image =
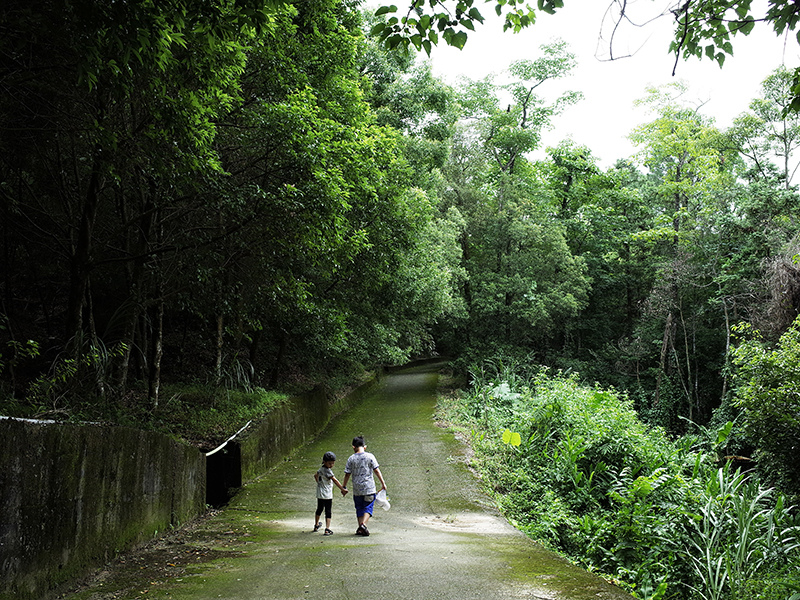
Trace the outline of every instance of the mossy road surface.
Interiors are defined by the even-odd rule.
[[[256,599],[394,600],[549,599],[580,600],[631,599],[624,591],[544,550],[506,522],[493,507],[464,461],[464,445],[432,422],[437,376],[434,365],[407,369],[387,377],[376,394],[331,424],[324,434],[258,480],[245,486],[227,508],[167,544],[162,543],[157,553],[139,558],[140,582],[128,582],[114,594],[113,577],[101,578],[79,595],[88,598],[110,597],[141,597],[183,600]],[[335,474],[342,481],[353,435],[364,434],[368,450],[376,455],[386,480],[391,504],[389,512],[378,508],[369,524],[370,537],[355,536],[356,520],[351,498],[335,491],[331,537],[312,532],[315,501],[313,475],[326,451],[336,452]],[[167,565],[159,571],[148,570],[148,562],[159,561]]]

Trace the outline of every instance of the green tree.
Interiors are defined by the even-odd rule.
[[[72,398],[53,390],[59,402],[98,400],[94,392],[122,398],[135,380],[148,382],[151,409],[157,405],[161,377],[250,385],[276,382],[293,368],[341,369],[359,362],[398,360],[431,344],[428,328],[445,313],[459,310],[451,292],[458,272],[448,268],[458,248],[451,243],[458,220],[437,219],[430,197],[412,186],[413,176],[403,156],[404,142],[399,133],[379,124],[366,99],[365,76],[360,70],[361,18],[347,3],[321,0],[294,5],[257,2],[150,5],[116,4],[71,3],[63,17],[54,3],[37,12],[14,1],[1,7],[6,29],[0,48],[16,64],[0,74],[9,93],[0,98],[0,172],[2,176],[5,311],[10,327],[3,332],[4,341],[51,339],[38,367],[43,370],[66,359],[84,371],[73,376],[81,389]],[[76,360],[63,353],[70,339],[87,360]],[[28,296],[39,298],[34,311]]]
[[[651,90],[647,100],[656,110],[656,119],[635,129],[630,139],[643,147],[640,157],[658,181],[649,192],[658,212],[651,229],[640,235],[658,244],[662,262],[658,274],[659,283],[652,291],[649,303],[651,317],[661,323],[660,346],[652,407],[663,413],[662,396],[667,391],[666,397],[684,396],[682,403],[691,420],[709,412],[708,402],[699,398],[701,367],[696,348],[712,349],[713,331],[717,326],[713,318],[709,321],[704,308],[710,281],[713,275],[703,257],[710,240],[717,238],[711,225],[719,211],[727,212],[722,192],[734,185],[734,167],[738,158],[727,137],[696,110],[676,103],[672,96],[673,90],[681,94],[684,90],[680,84]],[[679,390],[676,394],[668,391],[671,386]],[[655,331],[649,331],[647,337],[655,337]]]
[[[461,344],[476,352],[536,353],[543,359],[554,340],[562,340],[561,332],[584,305],[588,286],[583,262],[570,253],[563,227],[548,213],[549,193],[537,180],[535,171],[526,155],[538,146],[542,129],[548,125],[550,117],[577,99],[577,94],[567,93],[551,103],[537,93],[548,80],[567,75],[575,60],[562,42],[542,47],[541,58],[514,62],[509,71],[514,80],[506,86],[495,86],[491,78],[476,82],[467,82],[460,95],[465,117],[453,138],[450,158],[445,170],[444,206],[457,208],[467,224],[460,242],[468,278],[464,284],[464,296],[469,316],[461,335]],[[511,103],[501,101],[504,93],[511,97]]]
[[[789,189],[800,163],[795,154],[800,144],[800,117],[794,112],[788,110],[792,101],[792,74],[784,67],[780,67],[762,82],[760,97],[753,100],[750,105],[750,112],[743,114],[736,119],[730,133],[738,145],[743,156],[750,162],[752,171],[763,179],[768,179],[775,176],[772,161],[778,160],[779,166],[778,172],[785,189]]]
[[[231,113],[220,141],[225,167],[231,174],[232,190],[225,193],[239,199],[226,228],[236,232],[233,251],[221,256],[209,255],[211,280],[231,282],[204,306],[218,306],[232,333],[219,329],[237,353],[236,340],[249,343],[248,357],[258,371],[265,368],[273,385],[287,365],[302,366],[307,373],[343,368],[358,362],[396,362],[421,349],[428,339],[427,327],[445,311],[451,288],[439,261],[423,269],[422,258],[448,254],[434,245],[433,212],[427,195],[411,188],[412,176],[403,157],[405,139],[390,127],[377,124],[360,84],[363,80],[362,45],[357,32],[361,22],[334,2],[306,3],[298,15],[288,13],[280,19],[275,42],[256,49],[250,57],[241,108]],[[204,277],[196,293],[203,296],[211,291],[209,277]],[[233,305],[223,299],[239,298]]]
[[[550,119],[581,99],[580,92],[568,91],[551,101],[536,92],[549,81],[566,77],[576,65],[575,58],[564,41],[558,40],[540,47],[541,57],[513,61],[507,70],[512,82],[499,86],[494,85],[492,75],[480,82],[467,82],[463,89],[461,100],[467,119],[474,120],[486,152],[491,159],[494,168],[498,173],[513,174],[518,163],[525,164],[524,156],[539,146],[542,130],[549,125]],[[507,95],[511,97],[511,103],[502,101]]]
[[[592,283],[586,306],[565,335],[564,353],[559,357],[559,366],[576,369],[587,378],[624,387],[636,388],[639,381],[639,345],[633,336],[645,302],[656,278],[655,262],[657,255],[653,244],[638,234],[652,227],[655,211],[640,189],[643,177],[632,164],[620,162],[613,168],[602,173],[589,149],[570,142],[563,142],[556,147],[548,149],[548,158],[537,165],[544,183],[552,196],[552,210],[565,230],[571,252],[583,260]]]
[[[769,479],[776,480],[785,488],[797,494],[800,490],[800,465],[796,459],[800,434],[800,321],[796,321],[774,346],[767,345],[757,330],[748,325],[741,325],[736,329],[741,341],[733,351],[733,361],[736,368],[735,404],[742,409],[745,430],[756,441],[758,449],[757,457],[762,473]]]
[[[151,380],[151,394],[156,392],[162,342],[161,315],[169,261],[185,245],[186,217],[204,206],[198,190],[221,169],[214,147],[215,123],[237,97],[245,47],[259,34],[267,32],[269,7],[262,2],[210,3],[175,2],[156,6],[144,3],[44,2],[33,6],[11,0],[0,9],[4,29],[0,49],[5,61],[0,113],[3,195],[9,221],[8,283],[17,291],[31,284],[39,290],[40,310],[47,314],[45,334],[62,348],[69,342],[73,356],[101,345],[101,336],[121,341],[126,347],[120,380],[123,384],[133,349],[137,347],[144,376]],[[37,328],[34,321],[19,313],[13,301],[6,308],[21,330]],[[134,333],[146,311],[152,312],[145,321],[155,326],[134,341]],[[113,301],[101,297],[106,286],[114,288]]]

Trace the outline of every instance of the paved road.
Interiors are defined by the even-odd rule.
[[[505,521],[481,491],[477,480],[464,465],[462,445],[450,434],[434,425],[431,419],[435,401],[436,373],[431,367],[420,367],[389,376],[376,395],[334,422],[320,438],[257,481],[244,487],[228,508],[196,527],[190,538],[162,544],[156,555],[138,560],[165,562],[159,576],[142,563],[143,581],[127,585],[127,592],[112,593],[111,576],[105,581],[106,595],[98,594],[104,584],[101,578],[79,596],[86,598],[146,597],[179,600],[245,599],[384,600],[436,600],[539,599],[592,600],[631,599],[625,592],[539,548]],[[353,435],[364,434],[368,450],[376,454],[387,482],[391,510],[377,509],[370,523],[370,537],[355,536],[356,521],[351,498],[335,495],[331,537],[311,532],[315,507],[313,475],[325,451],[334,451],[338,458],[333,470],[341,480]]]

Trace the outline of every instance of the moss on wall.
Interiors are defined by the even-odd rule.
[[[43,597],[48,591],[83,574],[123,550],[150,539],[158,532],[192,519],[203,511],[205,506],[205,458],[199,451],[161,434],[130,429],[68,424],[54,424],[0,418],[0,599],[24,600]]]
[[[161,434],[124,428],[49,423],[0,418],[0,600],[30,600],[43,598],[60,585],[75,580],[122,551],[155,537],[158,533],[193,519],[205,510],[207,477],[206,464],[222,471],[222,476],[208,476],[208,482],[224,489],[209,490],[209,498],[227,502],[230,488],[254,479],[321,432],[334,416],[355,405],[381,382],[379,376],[343,398],[333,399],[321,390],[297,397],[233,440],[213,458]]]
[[[380,383],[380,375],[358,388],[343,398],[336,400],[320,389],[293,399],[251,430],[246,431],[239,441],[241,452],[241,481],[246,482],[260,475],[276,464],[295,449],[303,445],[318,434],[326,427],[333,417],[350,408],[374,389]]]

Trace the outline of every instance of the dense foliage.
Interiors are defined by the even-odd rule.
[[[200,443],[227,434],[296,390],[322,382],[340,389],[371,368],[436,353],[447,354],[460,374],[489,357],[571,374],[567,378],[477,379],[470,394],[453,405],[454,417],[475,431],[475,445],[509,512],[526,529],[591,567],[630,584],[641,597],[753,597],[764,582],[772,599],[793,588],[792,510],[780,499],[800,494],[797,454],[800,284],[799,202],[795,180],[800,142],[796,73],[781,67],[765,80],[760,94],[728,130],[688,102],[681,83],[642,92],[651,117],[630,134],[640,151],[604,171],[588,149],[567,141],[542,150],[540,133],[581,97],[580,91],[553,93],[550,84],[571,74],[576,58],[557,40],[512,63],[502,77],[446,85],[412,55],[392,51],[387,45],[430,47],[439,36],[457,46],[480,15],[472,3],[460,2],[451,17],[438,1],[416,4],[405,20],[384,24],[349,0],[153,2],[84,0],[25,2],[9,0],[0,5],[0,290],[0,408],[4,414],[153,424]],[[675,13],[686,33],[674,51],[723,59],[732,35],[751,27],[750,2],[684,2]],[[796,6],[774,1],[765,18],[780,31],[797,26]],[[526,4],[498,3],[514,30],[532,22],[535,13]],[[561,0],[538,3],[545,13],[561,7]],[[719,461],[724,460],[750,468],[746,476]]]
[[[439,415],[469,436],[475,454],[472,463],[481,473],[505,513],[524,531],[583,565],[628,587],[638,599],[694,598],[773,598],[782,600],[800,591],[800,519],[782,494],[760,484],[755,474],[740,470],[727,454],[732,422],[672,440],[659,428],[646,427],[639,419],[629,398],[611,389],[581,385],[576,377],[552,376],[545,369],[528,376],[522,368],[489,362],[473,372],[470,391],[441,398]]]
[[[486,356],[509,356],[578,372],[586,379],[627,390],[642,418],[677,435],[691,422],[734,419],[748,404],[735,401],[734,328],[743,321],[762,333],[766,347],[775,343],[799,313],[800,285],[795,234],[800,211],[794,184],[800,121],[791,111],[793,73],[781,67],[765,81],[761,96],[727,131],[686,101],[681,84],[646,91],[643,101],[652,118],[630,134],[641,153],[603,172],[588,149],[565,140],[537,162],[530,158],[551,118],[581,99],[580,91],[549,93],[551,82],[570,74],[576,59],[560,40],[541,47],[536,56],[512,62],[500,83],[492,77],[448,87],[410,56],[391,52],[366,33],[377,22],[345,2],[175,4],[171,10],[129,3],[92,9],[91,0],[80,0],[56,20],[56,4],[4,3],[0,53],[4,58],[0,151],[3,253],[2,381],[7,413],[80,416],[131,406],[158,409],[162,381],[237,388],[297,386],[430,352],[449,353],[463,367]],[[740,454],[767,457],[768,440],[752,431],[738,437]],[[791,419],[785,436],[798,433]]]
[[[0,172],[3,221],[3,394],[31,401],[30,383],[41,376],[49,381],[48,402],[34,402],[35,414],[70,415],[87,395],[112,408],[133,389],[156,409],[162,380],[225,385],[282,385],[382,362],[398,362],[431,346],[427,325],[459,306],[452,294],[455,240],[450,221],[437,215],[428,196],[416,186],[397,130],[379,124],[366,97],[371,90],[361,71],[369,51],[360,29],[361,15],[345,3],[324,0],[277,7],[259,3],[98,3],[74,2],[61,14],[59,2],[32,6],[8,1],[0,10],[3,95],[0,99]]]
[[[768,24],[777,35],[785,35],[796,30],[800,19],[800,9],[796,3],[788,0],[771,0],[767,3],[755,3],[751,0],[721,0],[671,1],[661,5],[646,5],[608,0],[602,22],[597,23],[598,38],[606,48],[600,51],[611,60],[627,55],[618,51],[618,46],[625,46],[626,30],[664,18],[671,22],[674,34],[668,50],[676,56],[676,69],[680,59],[693,57],[710,59],[723,66],[727,56],[733,55],[736,36],[748,36],[757,25]],[[429,53],[440,41],[461,49],[468,41],[469,33],[486,20],[475,0],[413,0],[407,3],[383,5],[376,13],[383,18],[371,29],[389,48],[415,48]],[[566,0],[537,0],[536,6],[517,0],[487,0],[492,12],[503,19],[503,30],[517,32],[535,24],[541,15],[553,15],[563,8]],[[800,66],[793,73],[790,100],[791,110],[800,111]],[[800,40],[800,31],[794,36]]]

